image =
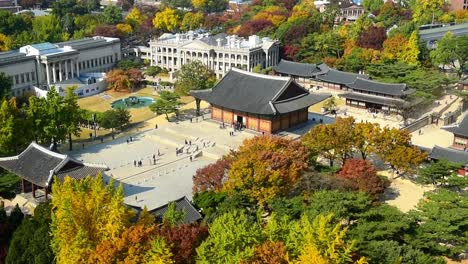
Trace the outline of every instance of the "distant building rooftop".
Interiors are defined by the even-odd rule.
[[[178,45],[192,42],[193,41],[199,41],[205,44],[213,47],[228,48],[246,49],[261,48],[268,48],[272,45],[278,41],[274,40],[267,37],[261,38],[255,35],[251,36],[247,39],[239,37],[236,35],[228,35],[224,33],[221,33],[213,36],[208,33],[205,33],[201,31],[190,31],[187,33],[178,33],[174,34],[170,33],[165,33],[160,36],[156,41],[165,43]]]
[[[419,31],[420,40],[421,39],[427,41],[436,40],[441,39],[448,31],[452,32],[454,36],[461,36],[468,35],[468,23],[462,23],[460,24],[456,24],[456,25],[433,28],[422,30]]]

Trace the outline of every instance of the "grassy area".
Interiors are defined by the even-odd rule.
[[[91,111],[102,112],[112,109],[111,103],[119,99],[125,98],[131,95],[142,96],[147,97],[151,97],[156,100],[160,97],[159,96],[152,87],[146,87],[136,91],[135,93],[124,92],[109,90],[105,93],[113,98],[105,99],[100,95],[96,95],[79,99],[78,104],[81,108],[86,109]],[[147,107],[142,108],[130,108],[128,109],[131,115],[131,122],[132,124],[144,122],[157,116]],[[73,139],[84,140],[89,140],[89,133],[95,134],[93,130],[83,128],[80,136]],[[180,100],[184,105],[194,102],[194,98],[191,96],[182,96]],[[110,131],[101,129],[97,131],[97,136],[105,136],[110,134]]]
[[[321,102],[311,106],[308,110],[309,110],[309,112],[321,113],[321,109],[325,104],[328,99]],[[340,107],[345,105],[345,100],[339,97],[335,96],[335,101],[337,105],[337,107]]]

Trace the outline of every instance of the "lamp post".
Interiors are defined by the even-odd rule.
[[[93,113],[93,122],[94,134],[94,138],[95,140],[97,136],[96,127],[96,113]]]

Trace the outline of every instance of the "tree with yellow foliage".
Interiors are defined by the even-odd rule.
[[[326,263],[343,264],[349,263],[364,264],[368,261],[362,256],[358,261],[354,262],[352,258],[355,250],[354,241],[345,241],[345,239],[347,228],[343,228],[341,223],[334,224],[333,222],[334,218],[333,213],[325,216],[321,215],[317,216],[312,222],[308,217],[303,216],[299,222],[294,223],[293,229],[297,229],[300,230],[298,238],[302,240],[303,246],[297,262],[299,264],[328,264]]]
[[[203,24],[204,20],[204,16],[203,13],[199,12],[196,13],[188,12],[184,15],[181,25],[181,30],[184,31],[192,30],[200,28]]]
[[[224,11],[227,7],[228,5],[228,1],[226,0],[192,0],[192,4],[195,9],[208,13]]]
[[[414,22],[421,24],[434,22],[432,20],[437,18],[440,13],[442,13],[442,9],[445,5],[445,1],[443,0],[416,0],[414,6],[414,12],[412,17]]]
[[[131,33],[132,33],[133,30],[131,25],[127,24],[118,24],[117,23],[116,28],[122,35],[127,36]]]
[[[173,9],[169,8],[165,8],[163,11],[156,13],[156,14],[153,20],[153,24],[156,29],[160,29],[167,32],[173,32],[178,30],[180,26],[180,17],[177,11]]]
[[[134,29],[140,26],[147,18],[148,17],[144,14],[142,14],[138,8],[134,7],[134,9],[133,7],[127,16],[126,15],[125,22],[133,27],[133,29]]]
[[[312,17],[313,15],[318,13],[318,11],[315,6],[314,1],[310,0],[301,0],[300,3],[294,6],[292,12],[291,16],[288,18],[288,22],[291,22],[297,19],[301,18]]]
[[[114,241],[118,239],[126,228],[130,225],[130,219],[133,215],[125,206],[123,202],[123,190],[122,186],[116,188],[112,180],[107,186],[103,182],[102,176],[99,175],[94,178],[88,177],[78,181],[67,176],[62,183],[56,178],[52,187],[52,192],[53,198],[52,202],[53,210],[51,227],[52,239],[52,248],[56,256],[57,263],[65,264],[68,263],[86,263],[91,253],[95,250],[96,246],[104,241]]]
[[[0,52],[6,51],[10,50],[12,43],[12,42],[11,38],[4,34],[0,33]]]
[[[268,6],[260,12],[255,15],[252,19],[253,20],[266,20],[271,21],[272,25],[278,26],[287,20],[288,11],[286,8],[278,6]]]

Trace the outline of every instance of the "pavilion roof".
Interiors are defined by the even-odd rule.
[[[0,167],[1,167],[11,172],[40,187],[49,187],[53,177],[55,174],[62,182],[66,175],[76,179],[80,179],[89,176],[94,176],[99,173],[109,169],[103,165],[82,163],[82,162],[74,159],[67,155],[60,154],[52,151],[35,143],[31,143],[23,152],[16,156],[0,158]]]
[[[316,79],[331,83],[341,84],[345,85],[350,84],[356,81],[357,78],[367,79],[370,77],[366,75],[340,71],[335,69],[329,68],[329,69],[326,73],[322,74],[316,76]]]
[[[429,155],[430,158],[436,160],[445,159],[451,162],[458,163],[464,165],[468,164],[468,152],[449,148],[445,148],[435,145],[437,146],[434,146]]]
[[[186,196],[180,198],[170,202],[162,206],[147,211],[157,218],[162,219],[164,215],[168,210],[171,202],[174,202],[176,206],[176,210],[179,212],[183,210],[185,211],[185,216],[181,223],[188,224],[196,222],[202,219],[202,215],[198,211],[191,203]],[[141,213],[142,208],[133,206],[131,207]]]
[[[408,105],[408,102],[405,101],[401,99],[393,98],[382,97],[382,96],[371,95],[355,92],[349,92],[351,93],[340,94],[339,96],[344,98],[367,102],[378,104],[395,107],[403,107]]]
[[[322,71],[321,67],[318,67],[321,65],[314,64],[302,63],[290,61],[282,59],[280,62],[274,69],[276,72],[293,76],[306,77],[311,78]]]
[[[465,116],[461,122],[453,125],[443,127],[443,129],[452,133],[456,135],[465,136],[463,137],[468,137],[468,115],[465,115]]]
[[[359,77],[352,83],[346,85],[353,90],[365,91],[370,92],[387,95],[396,96],[400,97],[406,94],[407,90],[406,88],[406,84],[401,84],[385,83],[364,79]]]
[[[305,108],[328,97],[327,95],[323,96],[321,95],[311,94],[289,77],[282,77],[251,73],[237,69],[231,69],[218,84],[217,84],[210,90],[192,91],[192,95],[199,99],[207,101],[212,104],[234,110],[263,115],[274,115],[293,111]]]

